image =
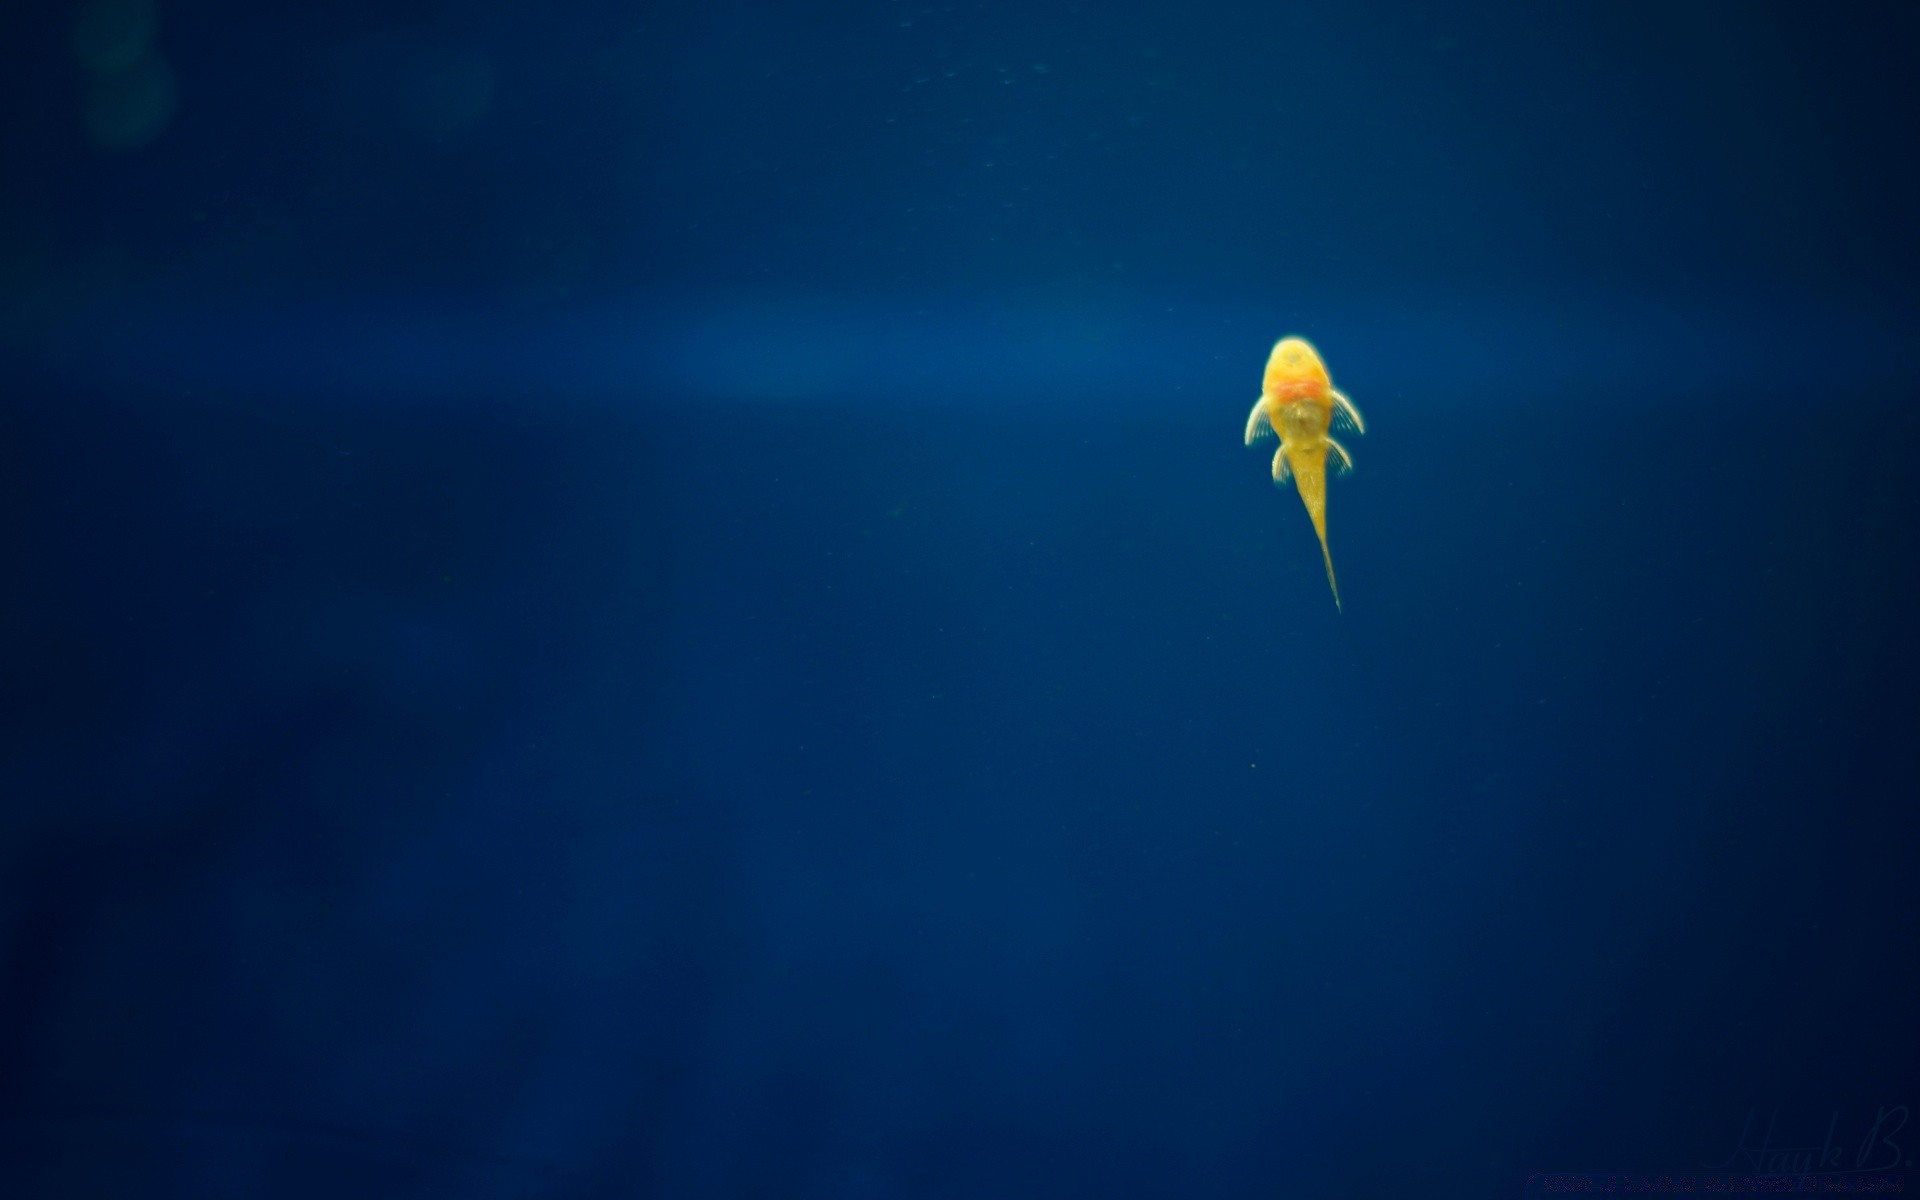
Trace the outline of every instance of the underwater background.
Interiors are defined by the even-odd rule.
[[[0,1197],[1527,1197],[1639,1173],[1720,1172],[1691,1194],[1749,1194],[1765,1171],[1826,1191],[1909,1187],[1920,1089],[1920,648],[1919,9],[1909,4],[1636,3],[649,2],[91,0],[0,6]],[[1327,505],[1345,612],[1336,612],[1302,506],[1240,437],[1270,346],[1305,335],[1369,423]]]

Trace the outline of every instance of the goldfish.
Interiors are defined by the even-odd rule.
[[[1247,420],[1244,442],[1248,445],[1269,434],[1277,434],[1281,443],[1272,461],[1272,479],[1280,487],[1291,475],[1320,543],[1327,575],[1337,611],[1341,604],[1325,531],[1326,469],[1329,454],[1335,459],[1338,474],[1352,470],[1351,454],[1328,433],[1333,424],[1365,434],[1364,420],[1350,399],[1332,386],[1330,375],[1315,348],[1303,338],[1287,336],[1275,344],[1265,368],[1261,395],[1255,402]]]

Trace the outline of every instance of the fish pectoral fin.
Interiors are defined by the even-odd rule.
[[[1255,402],[1248,419],[1245,434],[1245,444],[1250,445],[1259,438],[1271,435],[1274,431],[1267,410],[1265,396]]]
[[[1272,466],[1272,475],[1273,483],[1277,486],[1286,484],[1289,480],[1291,472],[1286,456],[1286,449],[1284,445],[1275,453]]]
[[[1364,421],[1358,409],[1348,397],[1339,391],[1330,389],[1330,395],[1334,403],[1334,425],[1341,428],[1349,428],[1360,434],[1366,433]]]
[[[1353,463],[1349,452],[1336,440],[1329,436],[1324,439],[1332,455],[1336,457],[1338,461],[1335,473],[1344,475],[1352,471]]]

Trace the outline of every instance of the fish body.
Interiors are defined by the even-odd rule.
[[[1254,404],[1247,421],[1245,441],[1248,445],[1272,433],[1281,441],[1271,465],[1275,485],[1283,485],[1291,475],[1318,538],[1337,610],[1340,600],[1325,532],[1327,458],[1334,457],[1336,472],[1350,471],[1353,462],[1347,450],[1329,434],[1335,424],[1365,433],[1363,418],[1349,399],[1333,387],[1329,373],[1314,347],[1301,337],[1285,337],[1274,346],[1265,369],[1261,394]]]

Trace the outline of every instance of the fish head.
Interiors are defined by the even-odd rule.
[[[1265,369],[1263,393],[1280,402],[1307,400],[1329,403],[1330,377],[1319,355],[1312,345],[1303,338],[1290,336],[1280,340],[1273,349]]]

